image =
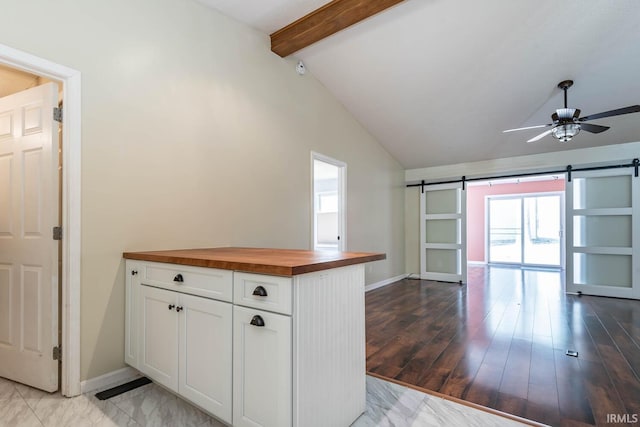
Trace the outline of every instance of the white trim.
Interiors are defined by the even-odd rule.
[[[424,245],[425,249],[434,249],[455,250],[460,250],[464,249],[462,244],[442,243],[425,243]]]
[[[60,306],[62,310],[62,365],[61,388],[62,394],[70,397],[80,394],[80,310],[81,206],[81,74],[77,71],[4,45],[0,44],[0,64],[49,78],[63,83],[64,124],[63,129],[64,150],[63,148],[62,217],[63,236],[62,245],[62,300]]]
[[[423,219],[430,220],[441,220],[454,219],[458,219],[460,218],[460,214],[425,214]]]
[[[625,216],[632,215],[634,209],[630,208],[598,208],[594,209],[574,209],[573,212],[574,216]]]
[[[80,385],[81,394],[84,394],[99,390],[104,390],[110,388],[110,386],[114,386],[126,383],[142,376],[138,371],[130,367],[126,367],[118,370],[107,373],[81,382]]]
[[[387,279],[374,283],[365,286],[365,292],[368,292],[391,284],[406,278],[411,275],[409,274],[403,274]]]
[[[573,246],[573,253],[595,254],[608,255],[626,255],[630,256],[633,255],[633,247],[603,247],[591,246],[587,247],[583,246]]]
[[[486,266],[487,264],[487,262],[483,261],[478,261],[468,260],[467,263],[468,266],[471,265]]]

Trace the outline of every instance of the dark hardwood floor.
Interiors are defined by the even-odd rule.
[[[468,283],[464,286],[448,283],[408,279],[368,292],[366,296],[367,370],[374,374],[546,424],[562,426],[597,425],[616,426],[615,421],[640,421],[640,301],[587,296],[565,295],[560,272],[497,267],[469,266]],[[568,349],[578,351],[578,358],[565,355]]]

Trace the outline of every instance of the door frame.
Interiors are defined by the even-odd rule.
[[[310,249],[315,251],[316,233],[316,215],[315,208],[316,204],[314,170],[314,161],[317,160],[330,164],[339,168],[338,199],[338,233],[339,231],[338,251],[347,251],[346,212],[347,164],[344,162],[311,150],[311,174],[311,236]]]
[[[64,396],[70,397],[80,394],[80,289],[81,271],[80,267],[81,245],[81,72],[13,48],[0,44],[0,64],[58,81],[63,83],[64,124],[62,134],[64,145],[62,152],[63,165],[62,176],[62,226],[63,230],[61,267],[62,271],[62,298],[59,305],[62,312],[62,339],[60,344],[62,348],[62,362],[61,391]]]
[[[485,196],[485,258],[487,264],[492,264],[491,260],[490,237],[490,206],[489,208],[490,199],[520,199],[521,219],[521,263],[503,262],[493,262],[493,264],[518,266],[534,268],[548,268],[564,270],[566,263],[566,243],[565,238],[566,232],[565,197],[566,191],[548,191],[546,192],[524,193],[498,194]],[[527,263],[524,262],[524,241],[523,237],[524,223],[524,199],[530,197],[537,197],[540,196],[558,196],[560,201],[560,231],[561,235],[559,236],[560,244],[559,265],[554,265]]]

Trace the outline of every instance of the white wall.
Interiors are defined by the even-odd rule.
[[[416,183],[422,180],[434,182],[441,180],[458,179],[463,176],[470,177],[496,176],[500,174],[548,171],[548,170],[563,169],[569,164],[576,168],[587,165],[624,164],[631,163],[634,158],[640,157],[640,142],[630,143],[591,148],[570,150],[559,152],[497,159],[486,161],[464,163],[417,169],[406,170],[405,175],[406,183]],[[420,187],[410,187],[405,189],[405,266],[407,273],[419,272],[419,207]],[[577,139],[570,144],[580,144]]]
[[[32,1],[6,0],[0,18],[0,42],[82,72],[82,193],[81,378],[90,379],[123,366],[124,314],[124,266],[120,256],[123,251],[238,245],[309,249],[311,232],[310,154],[312,150],[348,163],[347,236],[348,250],[386,252],[388,259],[367,265],[367,284],[404,274],[404,172],[398,163],[361,127],[310,73],[300,76],[295,73],[295,59],[283,60],[270,52],[268,37],[189,0]]]

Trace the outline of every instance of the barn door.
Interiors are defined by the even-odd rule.
[[[633,168],[574,172],[566,188],[567,224],[567,253],[566,284],[567,292],[604,296],[640,299],[640,263],[637,258],[640,245],[639,221],[640,215],[640,193],[639,178],[635,177]]]
[[[58,361],[53,359],[53,348],[58,346],[58,242],[52,239],[52,228],[58,225],[59,182],[58,177],[58,125],[53,120],[53,109],[57,103],[58,96],[56,85],[50,83],[0,99],[0,376],[48,391],[58,390]]]
[[[421,278],[425,279],[456,282],[466,282],[466,193],[462,183],[436,185],[425,186],[420,198],[421,273]]]

